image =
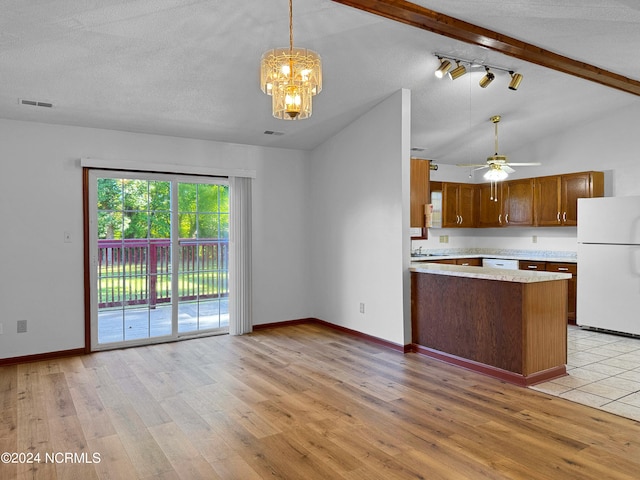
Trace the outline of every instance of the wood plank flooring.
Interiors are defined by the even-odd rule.
[[[640,472],[640,423],[545,394],[504,383],[415,354],[404,355],[319,325],[299,325],[263,330],[242,337],[220,336],[0,368],[0,452],[40,453],[41,464],[0,464],[0,479],[209,479],[382,480],[407,479],[569,479],[592,480],[638,479]],[[60,453],[76,454],[72,461],[61,461]],[[46,454],[58,454],[55,462],[43,463]]]

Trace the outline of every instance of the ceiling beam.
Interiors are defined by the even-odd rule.
[[[640,81],[629,78],[592,65],[569,58],[505,35],[443,14],[403,0],[332,0],[335,2],[343,4],[457,40],[476,45],[522,60],[601,84],[616,89],[640,96]]]

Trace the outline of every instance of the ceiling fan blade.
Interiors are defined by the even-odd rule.
[[[509,166],[507,165],[503,165],[502,164],[501,169],[510,174],[515,172],[515,170]]]
[[[489,166],[486,164],[456,164],[456,166],[461,167],[480,167],[485,168]]]
[[[509,162],[508,165],[513,166],[539,166],[542,164],[539,162],[521,163],[515,163]]]

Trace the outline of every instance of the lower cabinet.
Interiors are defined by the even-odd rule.
[[[460,258],[456,259],[449,259],[429,260],[424,263],[450,264],[452,265],[471,266],[482,266],[482,258]]]
[[[546,262],[542,261],[519,261],[519,268],[522,270],[534,270],[565,273],[571,273],[572,277],[568,282],[568,306],[567,319],[569,324],[576,324],[576,307],[577,277],[577,264],[573,263]]]

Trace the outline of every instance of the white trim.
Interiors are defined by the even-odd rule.
[[[86,168],[113,169],[119,170],[170,173],[200,175],[231,177],[256,178],[256,171],[247,169],[239,169],[208,167],[189,165],[146,163],[119,161],[109,161],[102,159],[84,157],[80,159],[81,167]]]

